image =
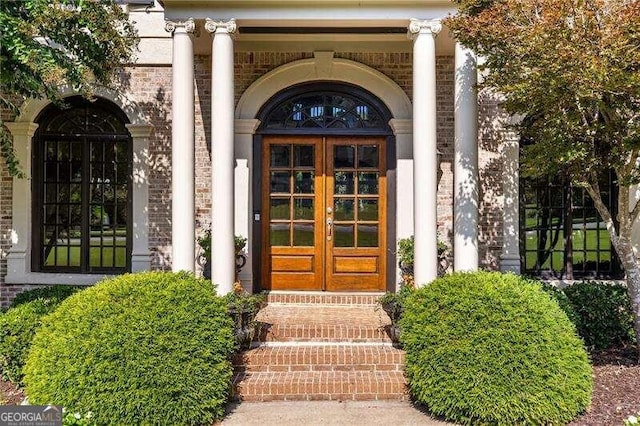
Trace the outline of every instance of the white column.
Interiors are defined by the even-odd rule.
[[[234,65],[233,42],[231,36],[236,30],[235,20],[220,22],[206,18],[205,29],[212,34],[212,145],[212,206],[211,210],[212,236],[211,244],[212,258],[212,280],[217,286],[219,294],[226,294],[233,290],[235,278],[234,219]]]
[[[413,143],[414,173],[414,230],[415,244],[414,277],[417,285],[426,285],[437,277],[437,178],[438,174],[437,143],[436,80],[435,38],[442,28],[439,20],[420,20],[412,19],[409,26],[409,32],[414,38],[413,53]]]
[[[195,180],[194,92],[194,62],[192,34],[195,28],[193,18],[183,22],[166,21],[166,30],[173,33],[172,76],[172,231],[172,271],[195,271]]]
[[[16,157],[19,162],[21,169],[26,176],[25,178],[13,177],[12,194],[13,198],[12,209],[12,220],[11,241],[12,245],[7,255],[7,282],[12,282],[12,279],[24,276],[31,271],[31,225],[32,215],[31,176],[32,165],[31,158],[32,138],[39,124],[28,122],[6,122],[5,125],[13,135],[13,144]]]
[[[503,134],[503,152],[502,156],[504,163],[503,181],[504,203],[503,226],[503,251],[501,257],[500,268],[504,273],[509,271],[520,274],[519,237],[519,138],[518,134],[512,131],[505,131]]]
[[[476,58],[472,51],[464,47],[460,43],[456,43],[455,52],[455,100],[454,119],[455,123],[454,194],[454,271],[474,271],[478,269],[478,137],[477,114],[477,94],[476,90],[477,78]]]
[[[144,124],[127,124],[126,126],[132,136],[133,146],[133,178],[132,211],[133,222],[131,227],[132,233],[132,248],[131,271],[134,272],[150,270],[151,264],[149,245],[148,225],[149,187],[149,162],[150,162],[148,145],[150,136],[153,130],[153,126]]]

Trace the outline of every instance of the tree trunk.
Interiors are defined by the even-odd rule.
[[[631,239],[633,214],[629,210],[629,187],[623,186],[619,186],[618,211],[618,219],[619,225],[617,227],[609,210],[603,202],[600,193],[597,181],[587,186],[586,189],[594,202],[595,206],[605,223],[613,245],[619,257],[626,274],[627,286],[627,291],[632,303],[634,321],[634,329],[636,337],[636,345],[638,356],[638,362],[640,362],[640,261],[634,252]],[[619,180],[621,175],[617,173]]]
[[[640,260],[636,257],[632,247],[631,241],[625,238],[621,238],[618,251],[622,263],[626,273],[627,290],[632,303],[634,318],[634,327],[636,338],[636,345],[638,353],[638,361],[640,364]]]

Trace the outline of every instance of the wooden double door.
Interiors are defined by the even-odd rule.
[[[262,177],[262,280],[264,289],[283,290],[372,291],[386,290],[386,158],[384,137],[345,137],[271,136],[264,138]]]

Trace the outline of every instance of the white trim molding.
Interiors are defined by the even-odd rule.
[[[24,104],[20,114],[14,122],[4,123],[13,136],[15,153],[26,176],[24,179],[13,177],[12,200],[12,220],[11,239],[12,245],[7,254],[7,274],[4,280],[7,284],[74,284],[87,285],[92,284],[108,276],[99,274],[44,273],[31,271],[32,231],[32,187],[31,183],[33,138],[38,126],[35,121],[40,112],[51,103],[45,99],[29,99]],[[132,243],[132,271],[150,270],[150,255],[148,237],[148,190],[149,140],[153,127],[149,124],[144,114],[134,101],[125,94],[112,91],[103,87],[95,87],[95,95],[115,103],[127,116],[131,124],[126,125],[132,135],[134,158],[133,210]],[[68,87],[62,87],[60,91],[63,97],[79,95]]]

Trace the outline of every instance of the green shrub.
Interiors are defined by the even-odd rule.
[[[62,301],[83,287],[61,285],[27,291],[18,295],[9,309],[5,312],[0,314],[0,371],[3,379],[17,384],[21,383],[23,375],[22,370],[34,335],[41,323],[42,317],[53,311]]]
[[[584,340],[586,345],[595,349],[604,349],[618,345],[630,343],[635,341],[635,336],[633,328],[633,314],[632,305],[625,286],[617,284],[610,285],[591,281],[573,284],[563,290],[577,315],[576,325],[580,335]]]
[[[549,295],[553,299],[557,302],[559,306],[565,313],[571,322],[577,327],[579,318],[576,312],[573,307],[572,303],[564,292],[551,284],[538,281],[534,280],[529,280],[533,283],[541,284],[543,291]]]
[[[232,322],[223,299],[217,296],[211,283],[186,273],[151,272],[125,275],[106,280],[66,300],[51,314],[45,318],[34,339],[24,370],[27,395],[33,404],[61,404],[73,412],[92,413],[97,424],[210,424],[223,415],[230,389],[232,370],[229,359],[234,349]]]
[[[406,371],[412,396],[434,413],[452,421],[467,424],[565,424],[589,405],[592,388],[592,369],[582,342],[576,334],[575,328],[555,302],[541,290],[541,286],[511,274],[480,272],[452,274],[436,280],[428,286],[419,289],[408,297],[401,323],[401,337],[406,353]]]
[[[404,312],[404,305],[407,298],[414,290],[414,288],[408,285],[401,285],[397,292],[387,292],[377,300],[382,309],[387,313],[391,320],[392,324],[396,325]]]

